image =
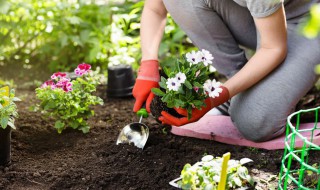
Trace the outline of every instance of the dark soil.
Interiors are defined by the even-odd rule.
[[[170,114],[178,118],[184,117],[181,115],[176,111],[172,108],[168,108],[165,103],[161,101],[161,97],[159,96],[155,96],[151,102],[150,107],[150,111],[153,118],[157,120],[157,122],[161,123],[162,122],[157,119],[161,116],[161,112],[164,111],[168,112]]]
[[[89,121],[91,129],[88,135],[76,130],[65,130],[59,135],[53,127],[54,121],[43,118],[40,112],[29,111],[29,107],[36,103],[34,90],[18,89],[17,94],[23,101],[18,103],[20,117],[16,121],[17,130],[12,131],[12,163],[4,167],[0,166],[0,189],[24,190],[51,189],[108,189],[112,190],[121,189],[175,189],[167,183],[179,176],[184,164],[197,162],[205,154],[211,154],[215,156],[220,156],[229,151],[233,159],[250,158],[255,162],[246,165],[257,182],[256,189],[268,189],[276,186],[283,150],[271,151],[260,149],[243,147],[219,143],[212,141],[177,136],[170,134],[170,128],[162,126],[151,117],[142,121],[150,127],[150,135],[144,150],[139,149],[131,145],[116,145],[116,139],[121,129],[128,123],[135,122],[139,119],[132,111],[134,98],[112,99],[106,97],[105,89],[101,88],[99,94],[105,101],[104,106],[94,106],[95,114]],[[319,150],[309,162],[319,162]]]

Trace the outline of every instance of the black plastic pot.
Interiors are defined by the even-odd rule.
[[[132,67],[128,65],[116,65],[118,66],[114,66],[108,67],[108,77],[107,92],[107,96],[110,97],[120,98],[125,97],[132,97],[132,91],[135,81],[135,76],[134,78]]]
[[[9,163],[10,163],[11,155],[11,127],[7,126],[6,129],[4,129],[0,127],[0,165],[5,165]]]

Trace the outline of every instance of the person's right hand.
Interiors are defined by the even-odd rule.
[[[146,108],[149,113],[150,111],[150,104],[154,96],[154,95],[151,91],[152,88],[156,88],[160,86],[159,85],[158,83],[160,79],[159,70],[159,64],[157,60],[145,60],[141,62],[141,65],[139,69],[138,74],[133,90],[133,95],[136,100],[133,109],[134,112],[137,112],[142,106],[146,101]]]

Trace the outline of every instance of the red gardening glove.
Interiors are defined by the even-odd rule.
[[[158,119],[164,124],[179,126],[184,125],[188,123],[194,122],[198,120],[209,111],[214,107],[218,106],[229,100],[230,97],[229,92],[227,88],[223,86],[219,87],[222,88],[222,92],[220,93],[218,97],[210,98],[212,97],[207,98],[205,101],[206,107],[202,107],[202,109],[193,109],[192,112],[192,116],[189,120],[187,117],[187,110],[179,108],[173,108],[181,115],[185,117],[177,118],[164,111],[161,112],[162,117],[161,115]]]
[[[142,106],[146,101],[146,108],[149,113],[150,111],[150,104],[154,96],[154,95],[151,91],[152,88],[156,88],[159,87],[158,81],[159,82],[160,81],[159,68],[159,64],[157,60],[146,60],[141,62],[141,65],[139,69],[137,78],[132,92],[136,100],[133,109],[134,112],[137,112]]]

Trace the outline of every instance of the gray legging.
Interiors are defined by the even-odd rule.
[[[314,71],[314,66],[320,63],[320,38],[310,40],[300,35],[297,31],[297,24],[288,20],[288,25],[287,29],[288,37],[288,52],[287,57],[283,63],[274,71],[257,84],[232,98],[229,113],[233,122],[245,138],[255,141],[265,141],[273,138],[283,133],[285,128],[286,118],[294,109],[299,100],[311,89],[316,81],[317,77]],[[186,32],[189,37],[198,48],[210,50],[214,57],[214,65],[219,72],[229,77],[233,76],[247,61],[244,50],[238,47],[240,45],[254,49],[256,49],[258,43],[255,24],[251,15],[247,8],[240,6],[231,0],[163,0],[168,11],[180,27]]]

